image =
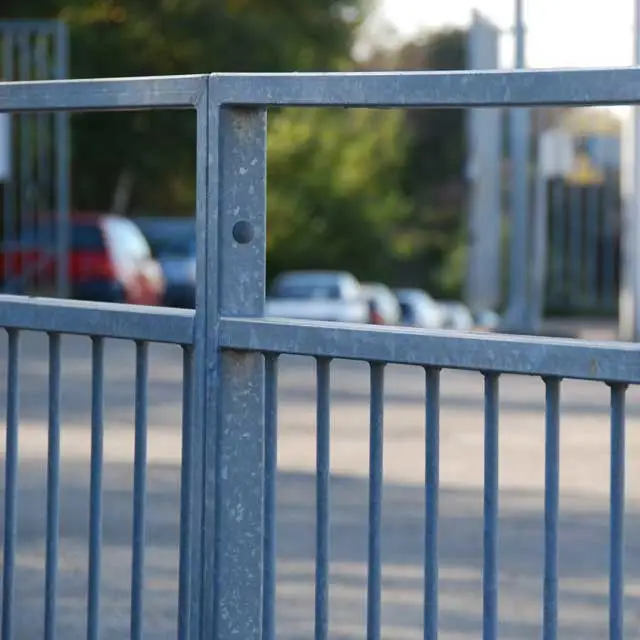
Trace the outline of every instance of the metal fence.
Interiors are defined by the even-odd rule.
[[[277,443],[278,355],[306,355],[317,359],[317,506],[315,638],[328,638],[329,417],[331,412],[329,374],[333,359],[359,360],[370,364],[370,447],[367,638],[381,636],[381,519],[383,472],[383,392],[386,363],[417,365],[425,369],[425,421],[424,638],[438,637],[439,405],[441,369],[475,370],[485,376],[485,430],[483,638],[497,638],[499,621],[498,560],[499,479],[498,474],[499,375],[505,373],[542,377],[546,386],[546,441],[543,638],[550,640],[558,636],[558,559],[560,395],[563,378],[597,380],[611,387],[610,638],[624,638],[624,532],[625,388],[640,381],[640,347],[625,344],[605,345],[543,339],[423,332],[419,330],[263,319],[265,259],[266,110],[269,105],[375,107],[481,107],[556,104],[629,104],[639,100],[640,69],[530,72],[222,75],[115,80],[0,84],[0,110],[15,111],[169,108],[196,108],[198,134],[197,159],[198,286],[196,312],[1,297],[0,324],[9,333],[2,637],[10,640],[19,603],[14,596],[19,421],[18,384],[20,334],[24,330],[48,332],[50,373],[45,638],[55,638],[60,466],[60,335],[71,333],[92,337],[91,488],[87,638],[100,637],[101,516],[102,512],[104,338],[115,337],[136,342],[136,432],[131,619],[131,638],[143,638],[146,404],[147,342],[171,342],[184,349],[184,405],[179,584],[179,638],[257,639],[275,637],[275,480]]]
[[[0,176],[2,191],[0,227],[0,247],[3,261],[0,288],[4,293],[30,294],[40,289],[51,290],[61,297],[68,296],[68,225],[70,190],[69,113],[61,111],[56,113],[23,114],[9,118],[7,137],[9,167],[6,175]],[[64,22],[56,20],[0,20],[0,67],[4,81],[40,81],[65,79],[69,74],[68,30]],[[31,249],[35,243],[47,247],[49,256],[46,262],[23,272],[12,263],[12,254]],[[42,275],[54,262],[54,282],[48,282]]]

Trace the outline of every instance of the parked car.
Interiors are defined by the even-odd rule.
[[[500,315],[494,311],[488,309],[486,310],[481,310],[474,313],[474,320],[477,330],[494,331],[498,329],[501,321]]]
[[[175,218],[141,217],[134,219],[145,236],[150,246],[152,254],[161,265],[166,283],[166,289],[163,303],[167,306],[185,308],[195,308],[196,278],[196,241],[195,220],[191,218]]]
[[[464,303],[456,301],[437,301],[443,311],[444,319],[444,323],[443,327],[460,331],[470,331],[474,329],[475,323],[473,316],[468,308]]]
[[[291,271],[280,274],[273,283],[266,301],[265,314],[273,317],[361,323],[367,322],[369,317],[369,307],[356,278],[348,272],[330,271]]]
[[[78,214],[70,215],[70,227],[68,269],[71,298],[82,300],[151,305],[161,304],[166,284],[160,266],[152,257],[149,245],[137,225],[129,219],[113,214]],[[57,256],[53,240],[55,236],[50,226],[49,233],[44,233],[46,224],[52,224],[50,220],[40,220],[32,233],[23,233],[18,244],[11,248],[5,247],[0,258],[0,277],[6,290],[29,294],[30,283],[37,280],[40,287],[48,288],[55,281]]]
[[[361,288],[365,297],[370,302],[370,315],[369,322],[372,324],[377,324],[396,325],[400,320],[400,307],[397,298],[389,287],[381,283],[362,283]]]
[[[405,326],[418,327],[428,329],[441,329],[444,323],[444,319],[442,309],[434,299],[426,292],[420,289],[408,288],[402,289],[395,289],[394,292],[398,299],[401,313],[400,324]]]

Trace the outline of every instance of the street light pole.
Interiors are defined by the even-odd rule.
[[[510,166],[511,170],[510,209],[510,260],[508,305],[505,320],[506,330],[525,331],[529,329],[528,306],[529,291],[528,272],[528,221],[529,198],[528,177],[530,124],[529,119],[530,114],[528,108],[511,108],[510,113]],[[525,33],[523,0],[515,0],[515,69],[525,68]]]
[[[640,341],[640,132],[640,106],[634,105],[631,109],[631,115],[627,124],[627,129],[623,136],[623,157],[621,169],[621,189],[623,200],[622,232],[620,236],[622,277],[620,284],[619,307],[619,338],[631,341]],[[633,37],[634,47],[633,60],[634,66],[640,66],[640,0],[634,0]]]

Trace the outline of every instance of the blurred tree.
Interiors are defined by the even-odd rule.
[[[21,0],[1,5],[1,18],[61,18],[69,24],[71,38],[71,74],[73,78],[135,76],[236,71],[280,71],[337,69],[348,60],[357,29],[365,14],[367,0]],[[193,113],[164,111],[129,114],[84,114],[73,117],[73,145],[74,205],[78,208],[105,209],[118,202],[127,210],[143,207],[156,211],[192,212],[194,203],[195,147],[195,118]]]
[[[350,270],[359,278],[388,280],[397,253],[396,232],[410,211],[410,203],[400,189],[406,151],[406,136],[401,112],[376,110],[291,109],[274,120],[270,129],[269,194],[269,270],[271,276],[282,269],[301,268],[337,268]]]
[[[400,262],[397,277],[403,284],[425,287],[435,295],[450,296],[459,294],[465,267],[466,203],[465,172],[466,152],[465,113],[464,109],[414,109],[406,112],[405,124],[409,141],[402,176],[403,191],[412,203],[410,215],[406,218],[401,236],[404,259]],[[380,51],[372,56],[365,66],[371,69],[431,70],[461,70],[466,68],[467,31],[458,29],[446,29],[439,31],[431,32],[395,51]]]

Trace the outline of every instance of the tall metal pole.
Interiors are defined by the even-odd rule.
[[[528,317],[528,277],[527,270],[529,253],[527,240],[529,218],[528,214],[529,204],[528,173],[529,149],[529,108],[513,108],[510,112],[510,150],[511,172],[510,207],[511,220],[510,225],[510,260],[508,305],[504,323],[507,330],[516,331],[527,331],[531,323]],[[525,68],[525,33],[523,0],[515,0],[515,69]]]
[[[623,136],[623,159],[621,169],[621,188],[623,199],[623,225],[620,240],[622,261],[621,266],[622,277],[620,285],[619,306],[619,337],[631,341],[640,341],[640,166],[640,106],[635,105],[632,110],[627,129]],[[633,21],[634,35],[634,66],[640,66],[640,0],[634,0],[634,17]]]
[[[56,261],[57,265],[56,280],[56,292],[58,297],[65,298],[69,296],[69,288],[70,208],[70,132],[69,125],[70,113],[59,110],[54,116],[56,165],[56,193],[55,198],[56,214]],[[56,23],[55,40],[55,79],[65,79],[69,77],[69,36],[66,24],[61,21]]]

